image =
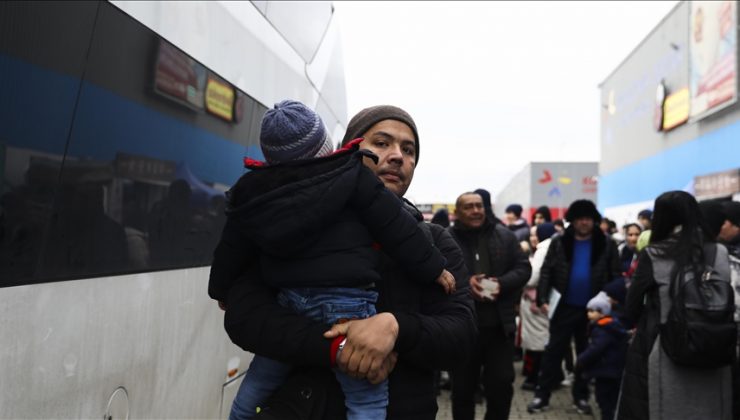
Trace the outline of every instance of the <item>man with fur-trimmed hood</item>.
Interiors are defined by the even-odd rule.
[[[548,408],[549,398],[552,390],[559,381],[562,358],[569,347],[571,337],[575,338],[577,354],[583,352],[587,344],[586,332],[588,323],[585,309],[588,302],[609,282],[620,277],[618,252],[615,243],[607,238],[598,227],[601,217],[594,203],[588,200],[577,200],[570,205],[566,215],[567,220],[570,224],[563,234],[553,238],[541,270],[537,295],[538,305],[546,312],[552,310],[550,328],[550,340],[543,355],[542,369],[534,399],[528,406],[529,413],[540,412]],[[575,408],[582,414],[591,414],[591,408],[588,402],[589,394],[587,383],[582,378],[576,378],[572,388],[572,394]],[[554,288],[561,296],[556,308],[549,308],[549,297]]]

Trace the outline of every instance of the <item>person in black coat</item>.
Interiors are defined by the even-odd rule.
[[[575,366],[576,374],[585,375],[585,379],[595,378],[595,396],[601,412],[601,420],[612,420],[617,405],[620,383],[625,364],[628,339],[628,334],[618,319],[611,316],[611,303],[605,293],[599,293],[587,303],[587,314],[590,324],[589,345],[583,352],[578,355]]]
[[[331,149],[322,121],[315,113],[299,102],[283,101],[267,112],[263,118],[260,138],[263,151],[270,164],[252,163],[247,165],[251,171],[242,176],[229,192],[228,227],[214,253],[212,291],[225,288],[219,279],[232,279],[259,258],[265,283],[281,289],[278,299],[283,305],[328,323],[335,323],[342,319],[363,318],[374,315],[377,292],[368,290],[380,278],[375,270],[378,251],[372,247],[373,239],[407,270],[409,278],[422,284],[437,280],[449,294],[454,291],[454,279],[444,268],[445,260],[429,241],[412,216],[401,211],[402,204],[362,162],[364,156],[377,161],[377,156],[366,150],[359,151],[359,140],[327,157],[320,158]],[[255,415],[257,407],[279,387],[290,372],[291,367],[258,354],[254,357],[232,408],[232,418],[249,419]],[[387,383],[374,384],[351,378],[338,371],[336,376],[344,390],[350,418],[384,417],[387,403]],[[232,275],[218,275],[221,270],[233,270]]]
[[[377,270],[379,276],[371,290],[378,292],[377,315],[332,326],[297,314],[279,305],[276,299],[276,290],[265,283],[260,261],[243,272],[228,292],[226,305],[225,326],[231,340],[243,349],[294,365],[293,372],[287,382],[304,384],[300,391],[311,390],[310,394],[283,392],[287,387],[282,388],[269,401],[275,402],[279,396],[289,397],[290,402],[309,400],[312,410],[301,413],[308,418],[345,419],[344,396],[330,370],[336,351],[337,336],[346,335],[344,347],[336,359],[336,365],[351,376],[378,382],[388,377],[389,383],[388,419],[434,419],[437,411],[434,383],[434,369],[452,369],[460,362],[455,356],[458,349],[472,346],[476,332],[471,301],[465,283],[457,282],[457,293],[448,296],[440,286],[409,281],[407,271],[399,262],[391,260],[381,248]],[[359,148],[371,151],[378,156],[377,162],[365,157],[364,163],[392,193],[401,198],[411,182],[418,157],[418,137],[412,118],[405,112],[393,106],[379,106],[363,110],[350,121],[343,144],[358,137],[365,137]],[[401,211],[410,214],[447,261],[446,268],[458,279],[463,277],[464,264],[458,247],[441,226],[424,224],[419,211],[405,200]],[[285,405],[276,403],[268,406],[274,412]]]
[[[539,412],[548,408],[550,393],[559,381],[563,356],[569,347],[571,338],[575,339],[577,353],[582,352],[586,346],[587,320],[585,310],[586,305],[607,283],[621,277],[619,266],[618,252],[615,243],[607,238],[598,226],[601,217],[593,202],[586,200],[577,200],[569,206],[566,217],[570,224],[563,235],[558,235],[553,238],[541,270],[537,294],[537,304],[546,312],[553,311],[550,324],[550,339],[543,355],[542,368],[534,398],[527,408],[530,413]],[[576,377],[572,389],[574,405],[581,414],[591,414],[591,408],[588,403],[589,393],[587,384],[582,378]],[[556,308],[549,308],[549,299],[554,289],[560,297]]]
[[[466,361],[464,366],[452,371],[452,407],[454,420],[473,419],[475,412],[474,395],[478,385],[481,367],[483,367],[483,387],[487,404],[486,419],[508,419],[513,393],[514,370],[513,366],[514,350],[515,314],[514,305],[519,301],[522,289],[531,275],[531,266],[527,256],[522,250],[514,234],[500,223],[491,222],[486,215],[483,199],[478,193],[468,192],[458,197],[455,212],[457,219],[450,232],[461,248],[468,268],[465,278],[469,280],[478,319],[478,345],[469,353],[460,353],[460,358]]]

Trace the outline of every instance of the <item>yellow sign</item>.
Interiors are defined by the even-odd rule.
[[[667,131],[686,122],[689,118],[690,104],[690,100],[689,89],[686,87],[668,96],[664,102],[663,123],[663,130]]]
[[[448,213],[452,214],[455,210],[455,204],[442,204],[436,203],[438,204],[432,204],[432,213],[435,213],[442,208],[447,209]]]
[[[228,121],[233,121],[234,89],[230,86],[213,79],[209,79],[206,88],[206,109],[210,112]]]

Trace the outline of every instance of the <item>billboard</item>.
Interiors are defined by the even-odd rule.
[[[737,3],[733,1],[713,1],[705,2],[691,1],[690,6],[689,36],[690,44],[689,52],[690,58],[690,112],[692,119],[701,118],[735,102],[737,94]]]
[[[227,83],[213,78],[209,78],[207,83],[205,96],[206,100],[206,109],[211,113],[227,121],[233,121],[235,90]]]
[[[188,56],[166,41],[160,40],[156,60],[154,78],[154,88],[155,92],[185,106],[198,110],[203,110],[205,86],[207,72],[205,67]]]

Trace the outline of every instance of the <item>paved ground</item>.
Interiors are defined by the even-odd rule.
[[[524,378],[521,375],[521,363],[516,363],[515,366],[517,376],[514,387],[514,397],[510,417],[511,420],[531,419],[542,420],[592,420],[599,419],[598,408],[593,398],[593,392],[590,402],[596,416],[584,416],[579,414],[572,406],[572,400],[569,387],[563,387],[553,393],[550,400],[549,410],[538,414],[530,414],[526,412],[526,407],[533,397],[533,393],[529,391],[524,391],[519,388]],[[437,416],[437,420],[452,420],[450,393],[443,390],[438,399],[439,410]],[[476,405],[476,420],[483,420],[485,412],[485,403]]]

